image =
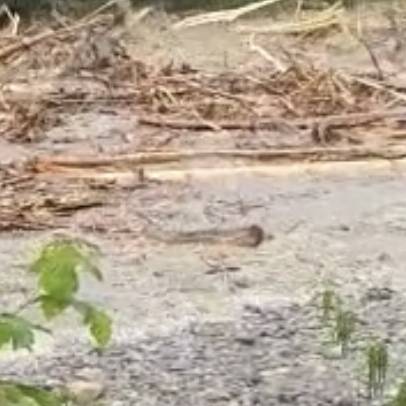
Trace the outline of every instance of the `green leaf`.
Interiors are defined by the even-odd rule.
[[[61,399],[55,394],[49,391],[39,388],[33,386],[23,385],[18,385],[21,392],[28,398],[35,400],[38,405],[43,406],[61,406],[63,403]]]
[[[17,406],[24,405],[23,401],[24,396],[16,385],[11,384],[7,383],[2,383],[0,386],[0,398],[2,401],[1,405],[12,406]],[[32,404],[36,406],[34,402]]]
[[[34,332],[39,331],[44,332],[49,334],[51,332],[40,325],[34,324],[19,316],[11,314],[4,313],[0,315],[0,334],[1,342],[0,347],[6,344],[11,343],[13,350],[26,349],[31,350],[32,346],[34,343]]]
[[[90,331],[98,346],[101,347],[106,347],[110,341],[112,334],[112,322],[109,316],[105,312],[99,311],[93,311],[89,320],[90,327]]]
[[[70,299],[78,289],[78,279],[77,272],[82,271],[91,273],[97,280],[102,280],[102,275],[97,263],[98,252],[96,248],[85,242],[74,239],[62,238],[51,242],[44,246],[37,260],[31,265],[30,270],[39,275],[40,279],[39,283],[42,290],[47,294],[62,300]]]
[[[49,295],[42,295],[38,298],[38,302],[39,302],[44,315],[46,319],[50,320],[58,316],[66,310],[71,304],[71,300],[59,299]]]
[[[12,383],[10,382],[0,382],[0,405],[3,406],[63,406],[63,401],[55,394],[46,390],[32,386]]]
[[[70,306],[82,315],[84,325],[89,326],[89,331],[97,346],[102,347],[106,346],[111,339],[112,331],[112,322],[107,314],[95,308],[89,303],[76,300],[75,295],[79,289],[79,283],[78,272],[90,272],[98,280],[102,281],[102,275],[96,261],[99,253],[97,248],[81,240],[61,237],[45,245],[36,261],[31,265],[30,270],[38,275],[39,279],[40,294],[38,301],[46,318],[51,319],[59,315]],[[7,342],[11,339],[7,334],[3,337],[0,330],[0,347],[2,342]]]
[[[112,333],[112,322],[110,317],[104,312],[97,309],[90,304],[86,302],[82,301],[75,301],[72,306],[82,315],[83,319],[83,323],[87,326],[89,326],[89,330],[91,335],[95,341],[97,346],[102,348],[107,346],[111,339]]]
[[[11,341],[11,334],[10,330],[11,330],[8,324],[3,322],[0,322],[0,348],[7,344]]]
[[[39,282],[41,289],[48,295],[53,297],[57,300],[64,301],[71,299],[78,289],[79,284],[77,275],[74,269],[67,263],[62,260],[51,267],[48,267],[42,271]]]
[[[60,240],[58,239],[47,244],[43,247],[41,251],[38,259],[34,261],[30,268],[31,271],[40,274],[49,267],[53,268],[58,263],[62,262],[72,268],[76,268],[82,261],[83,256],[78,248],[72,243],[66,240]]]
[[[0,344],[3,345],[11,342],[13,350],[26,349],[31,350],[34,343],[34,330],[37,328],[34,325],[22,318],[14,315],[4,314],[0,316]]]

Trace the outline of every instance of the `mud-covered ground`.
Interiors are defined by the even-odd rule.
[[[389,343],[394,364],[389,380],[393,385],[402,372],[404,348],[405,282],[403,266],[406,207],[403,170],[385,164],[373,171],[354,168],[347,174],[299,170],[287,175],[245,175],[218,180],[198,180],[173,187],[164,184],[153,191],[133,192],[120,208],[122,221],[131,224],[132,209],[153,193],[155,202],[144,209],[159,219],[163,227],[197,227],[204,224],[259,223],[275,237],[258,248],[228,250],[220,262],[224,269],[214,273],[204,259],[216,258],[215,248],[202,249],[197,246],[168,246],[137,242],[131,233],[84,233],[98,243],[106,255],[105,266],[106,280],[104,286],[90,286],[84,291],[87,296],[111,310],[115,321],[114,344],[101,356],[91,355],[83,333],[70,322],[69,329],[62,320],[54,341],[40,341],[37,356],[16,355],[17,362],[7,356],[1,370],[39,382],[69,379],[72,373],[88,367],[101,369],[106,377],[109,398],[124,405],[175,404],[252,404],[337,405],[370,404],[365,398],[365,372],[362,368],[364,343],[369,334],[382,336]],[[346,359],[337,359],[337,349],[328,343],[329,333],[321,323],[318,293],[322,291],[327,280],[337,284],[336,290],[362,320]],[[20,288],[26,285],[26,276],[15,266],[28,245],[44,234],[14,234],[2,235],[2,262],[6,271],[1,302],[11,304],[21,301]],[[107,210],[102,213],[107,218],[115,215]],[[81,221],[78,217],[73,227],[80,227]],[[249,214],[241,215],[242,204]]]
[[[280,165],[253,165],[235,160],[202,162],[198,160],[147,169],[142,183],[131,170],[113,174],[114,182],[68,178],[59,174],[40,174],[26,180],[17,199],[14,190],[3,187],[2,205],[12,198],[21,203],[34,191],[39,198],[50,189],[60,198],[87,194],[97,202],[88,207],[67,205],[47,217],[42,230],[22,231],[17,224],[0,233],[0,302],[3,309],[12,309],[24,300],[30,281],[23,266],[31,249],[56,229],[78,234],[98,244],[104,254],[103,267],[106,282],[97,286],[87,281],[83,287],[83,295],[108,309],[114,318],[113,344],[102,354],[93,353],[83,331],[68,317],[56,322],[55,337],[40,337],[34,353],[4,353],[0,359],[1,376],[23,378],[31,382],[54,385],[74,379],[75,373],[90,368],[102,372],[106,405],[296,405],[371,405],[367,398],[364,350],[369,338],[378,337],[387,341],[390,352],[388,395],[395,389],[404,372],[406,285],[405,271],[406,197],[404,190],[406,167],[402,161],[374,160],[370,162],[312,163],[302,162]],[[208,132],[173,131],[140,126],[133,110],[119,106],[107,108],[96,104],[84,111],[60,115],[60,122],[30,143],[0,139],[0,161],[4,168],[36,155],[115,155],[157,148],[172,150],[190,149],[199,150],[237,148],[272,148],[292,140],[277,132]],[[262,225],[268,238],[257,248],[158,243],[142,234],[145,218],[153,219],[164,232],[213,228],[220,229],[253,224]],[[330,285],[359,319],[347,354],[344,358],[331,342],[331,331],[321,322],[320,293]],[[171,50],[201,68],[205,58],[196,46],[201,40],[203,28],[198,28]],[[152,42],[139,44],[140,53],[156,48],[155,59],[167,58],[169,36],[156,36],[156,25],[143,27],[144,32],[155,32]],[[207,42],[207,69],[219,68],[222,63],[233,63],[221,57],[220,45],[228,39],[220,35],[214,46]],[[359,57],[355,68],[371,67],[368,53],[353,52]],[[225,47],[231,56],[239,54],[232,37]],[[386,62],[400,75],[402,63],[386,58]],[[338,66],[349,64],[350,57],[337,53]],[[249,52],[239,56],[236,65],[251,61]],[[327,58],[319,42],[313,52]],[[378,47],[385,59],[385,45],[383,41]]]

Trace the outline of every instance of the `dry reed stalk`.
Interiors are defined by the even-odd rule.
[[[248,33],[265,34],[269,33],[280,34],[295,34],[307,32],[311,32],[334,25],[342,25],[342,19],[343,9],[340,2],[336,2],[332,7],[317,14],[315,17],[295,22],[288,22],[275,24],[262,27],[246,26],[241,25],[236,28],[237,32]]]
[[[224,22],[232,22],[243,16],[248,14],[252,12],[281,1],[282,0],[264,0],[252,4],[234,9],[217,11],[198,15],[186,18],[179,22],[173,25],[173,28],[177,30],[185,28],[195,27],[200,25]]]

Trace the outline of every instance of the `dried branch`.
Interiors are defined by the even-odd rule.
[[[186,18],[183,20],[173,25],[173,28],[177,29],[177,30],[189,27],[193,27],[205,24],[217,23],[222,22],[232,22],[241,17],[247,14],[278,2],[282,0],[262,0],[249,5],[234,9],[230,10],[225,10],[212,12]]]

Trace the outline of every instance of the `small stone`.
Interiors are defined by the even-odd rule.
[[[103,373],[100,369],[85,368],[76,373],[74,379],[68,382],[64,386],[64,391],[68,397],[79,405],[86,406],[99,399],[105,394],[105,378]]]
[[[233,281],[234,286],[241,289],[246,289],[250,287],[250,281],[246,278],[238,278]]]
[[[354,401],[351,399],[344,398],[340,396],[333,399],[333,403],[331,403],[335,406],[350,406],[354,404]]]
[[[211,388],[206,391],[205,396],[208,401],[213,402],[219,402],[232,400],[230,394],[226,392],[221,389],[215,389]]]
[[[366,292],[365,299],[368,301],[383,301],[390,300],[395,292],[390,288],[388,287],[372,287]]]
[[[243,345],[250,346],[256,345],[255,344],[255,338],[251,336],[239,336],[235,338],[236,339],[234,340]]]
[[[295,402],[295,401],[298,397],[298,395],[294,393],[280,393],[279,395],[278,393],[277,399],[280,403],[285,404],[291,404]]]
[[[260,315],[264,314],[264,312],[262,308],[259,305],[248,303],[244,305],[244,310],[250,313],[256,314],[260,314]]]
[[[393,259],[391,257],[388,253],[384,252],[381,252],[383,253],[379,254],[378,259],[379,262],[389,262]]]
[[[104,386],[101,382],[91,381],[82,381],[73,381],[66,384],[65,388],[67,396],[79,405],[87,406],[91,404],[95,401],[99,399],[103,396],[105,390]]]

